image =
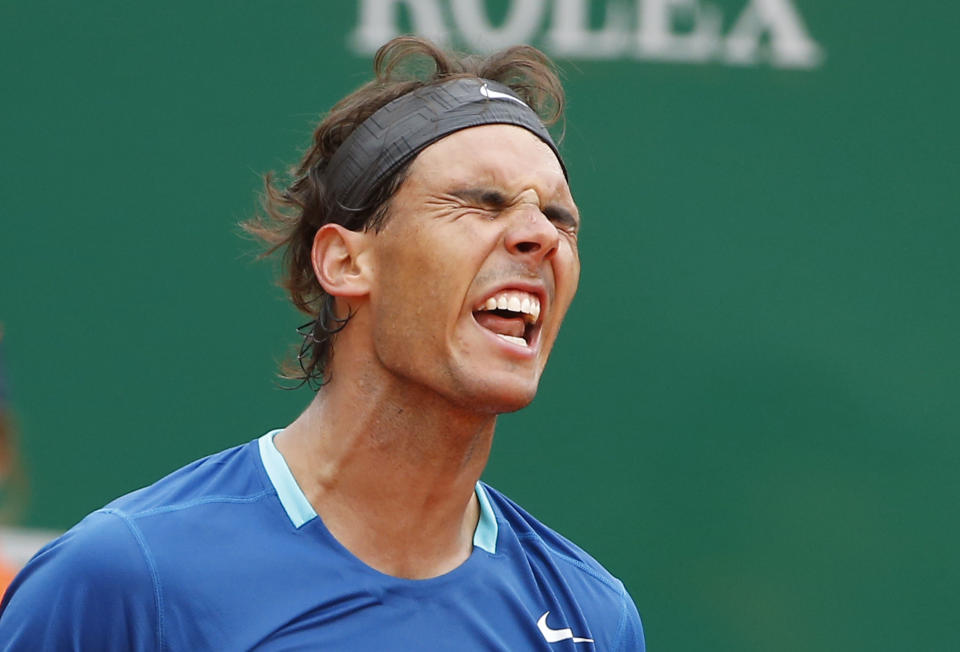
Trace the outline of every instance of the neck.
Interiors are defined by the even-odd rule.
[[[473,413],[451,404],[424,388],[400,384],[370,384],[336,373],[334,380],[320,391],[305,412],[276,438],[276,444],[310,503],[339,542],[368,565],[389,575],[419,579],[440,575],[463,563],[471,555],[473,535],[480,512],[474,489],[489,456],[496,416]]]

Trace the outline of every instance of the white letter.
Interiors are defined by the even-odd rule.
[[[553,55],[564,56],[598,58],[614,58],[622,53],[629,44],[629,16],[626,6],[619,1],[606,3],[603,27],[595,32],[589,29],[589,8],[587,0],[555,0],[552,26],[546,37],[547,45]]]
[[[680,61],[705,61],[713,56],[720,44],[721,16],[715,7],[700,5],[698,0],[638,0],[639,22],[637,53],[640,58],[665,59]],[[678,34],[673,31],[675,18],[684,18],[693,26],[689,33]]]
[[[441,9],[437,0],[362,0],[359,9],[360,23],[350,38],[353,48],[360,53],[373,53],[388,40],[400,34],[401,31],[397,22],[397,6],[405,2],[410,13],[412,31],[433,41],[441,46],[447,46],[448,36]]]
[[[510,7],[502,27],[495,28],[489,22],[483,0],[452,0],[451,5],[454,20],[469,47],[480,51],[493,50],[531,41],[541,21],[545,0],[511,0]]]
[[[729,63],[748,64],[758,61],[761,36],[767,31],[770,35],[770,56],[774,66],[815,68],[822,60],[822,50],[808,33],[799,14],[789,0],[750,0],[725,39],[725,58]]]

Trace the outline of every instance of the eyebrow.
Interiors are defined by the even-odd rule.
[[[498,209],[506,208],[509,204],[507,197],[500,191],[488,188],[461,188],[453,190],[450,194],[462,200],[480,205]],[[542,212],[549,220],[573,227],[579,226],[579,221],[570,210],[558,204],[553,203],[543,207]]]

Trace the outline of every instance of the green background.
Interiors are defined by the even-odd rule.
[[[960,455],[958,257],[957,6],[949,3],[794,0],[825,59],[813,69],[617,60],[561,60],[570,101],[564,152],[583,217],[581,288],[534,405],[501,420],[486,479],[596,556],[626,583],[642,613],[651,650],[956,650],[960,644],[957,500]],[[301,322],[235,225],[256,210],[261,173],[293,163],[321,113],[369,76],[371,58],[349,49],[358,14],[354,2],[128,3],[8,2],[0,4],[0,161],[0,309],[8,374],[31,490],[22,525],[63,529],[107,501],[189,461],[288,423],[309,400],[309,392],[278,390],[274,372]],[[743,2],[714,2],[732,20]],[[506,4],[490,1],[494,21]]]

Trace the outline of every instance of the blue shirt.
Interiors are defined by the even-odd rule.
[[[349,651],[428,650],[465,652],[471,650],[644,651],[643,633],[637,611],[623,585],[586,553],[539,522],[501,494],[481,482],[476,488],[482,510],[471,556],[455,570],[425,581],[394,578],[372,569],[349,552],[330,534],[296,483],[272,439],[275,431],[247,444],[204,458],[95,512],[37,553],[10,587],[0,608],[0,650],[344,650]]]

